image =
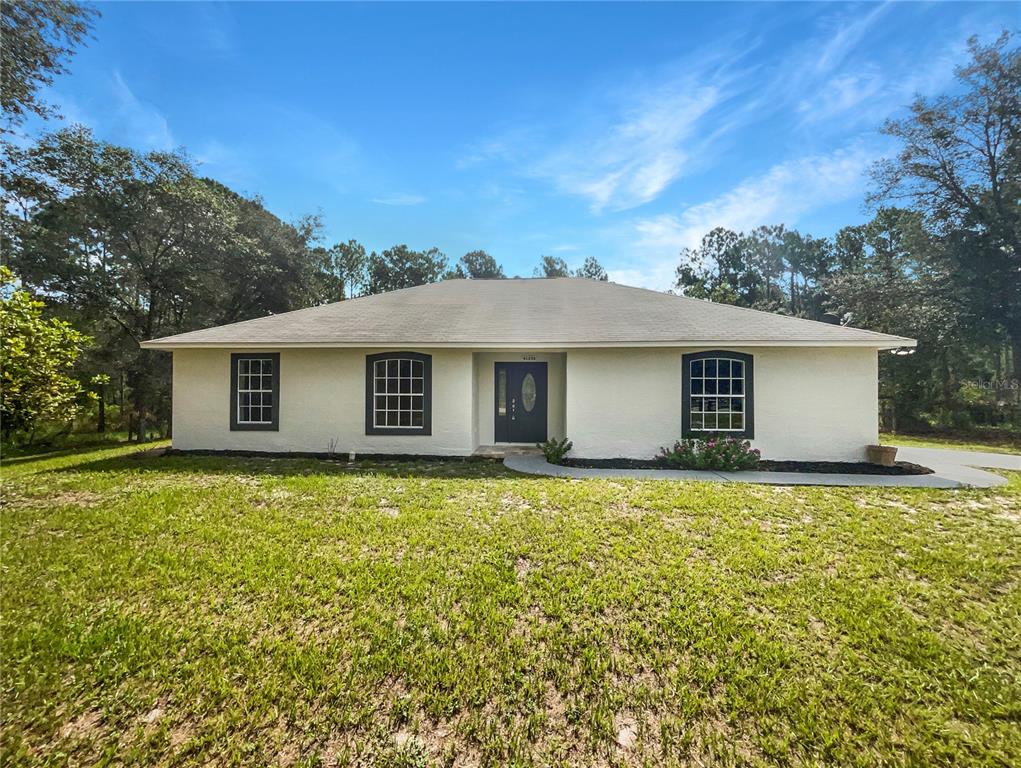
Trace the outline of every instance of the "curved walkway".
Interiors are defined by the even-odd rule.
[[[674,470],[577,468],[549,464],[539,452],[506,456],[504,463],[510,469],[527,474],[582,479],[586,478],[631,479],[661,479],[793,485],[947,488],[974,487],[991,487],[1007,483],[1006,478],[979,468],[983,467],[1021,471],[1021,456],[945,449],[899,447],[897,459],[930,467],[935,472],[925,475],[876,475],[749,471],[729,472]]]

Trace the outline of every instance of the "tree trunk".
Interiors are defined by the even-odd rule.
[[[146,426],[145,383],[143,380],[143,375],[137,372],[133,372],[129,375],[133,398],[133,406],[136,422],[135,426],[137,442],[141,443],[145,440]]]
[[[1013,377],[1021,383],[1021,332],[1012,334],[1011,339],[1011,352]]]
[[[99,383],[98,388],[98,408],[97,431],[99,433],[105,433],[106,429],[105,396],[105,385]]]

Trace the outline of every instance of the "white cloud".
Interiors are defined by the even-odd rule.
[[[130,145],[145,149],[166,151],[174,149],[177,145],[166,118],[156,107],[137,98],[118,70],[113,72],[113,84],[116,107],[113,117],[116,127],[116,134],[120,137],[130,138]]]
[[[372,198],[372,202],[383,205],[392,206],[415,206],[423,203],[427,200],[424,196],[416,194],[396,194],[388,196]]]
[[[746,179],[729,191],[710,200],[687,208],[679,214],[664,214],[632,220],[626,228],[615,233],[615,239],[627,242],[621,245],[635,255],[624,268],[610,271],[611,280],[664,290],[671,286],[680,250],[697,246],[705,234],[716,227],[724,227],[737,231],[746,231],[760,225],[779,223],[793,226],[807,213],[831,204],[861,197],[866,183],[864,171],[880,154],[860,146],[851,146],[829,154],[808,156],[775,165],[762,175]]]
[[[823,122],[839,123],[889,91],[893,86],[880,67],[857,60],[859,46],[888,9],[882,4],[862,15],[839,14],[836,23],[798,44],[782,56],[751,61],[748,52],[759,49],[759,42],[745,38],[715,43],[712,48],[697,50],[655,74],[646,73],[625,87],[619,78],[614,87],[595,89],[579,98],[581,104],[596,104],[596,108],[574,110],[573,119],[561,125],[539,119],[473,145],[459,163],[462,168],[488,162],[505,162],[521,175],[550,182],[558,192],[586,199],[595,214],[633,209],[656,200],[679,179],[708,169],[727,155],[720,140],[763,123],[781,113],[800,112],[802,123],[816,131]],[[885,98],[880,121],[895,105]]]
[[[815,63],[815,69],[822,73],[828,72],[840,66],[848,57],[863,39],[869,30],[891,7],[892,0],[876,5],[870,12],[847,23],[846,16],[841,18],[836,30],[821,50]]]
[[[692,152],[686,144],[696,132],[700,122],[721,100],[720,88],[713,85],[700,86],[686,79],[679,83],[673,83],[648,90],[637,95],[607,124],[596,129],[588,136],[572,136],[557,149],[533,163],[530,170],[531,175],[550,180],[560,191],[588,199],[594,212],[629,209],[653,200],[686,171]]]
[[[808,98],[803,99],[798,105],[798,112],[802,114],[804,122],[816,123],[830,120],[870,102],[874,103],[875,97],[884,90],[886,84],[878,71],[871,68],[865,71],[838,75],[829,80],[825,87],[819,89]]]
[[[595,84],[581,93],[576,102],[557,111],[559,118],[518,119],[517,124],[467,146],[456,162],[462,170],[486,164],[504,164],[517,175],[550,183],[556,191],[587,200],[593,213],[631,209],[657,199],[669,186],[703,162],[710,143],[735,125],[732,112],[741,110],[740,105],[727,102],[746,86],[734,71],[734,62],[740,57],[729,43],[715,43],[712,49],[693,51],[689,56],[653,73],[647,72]]]
[[[197,16],[197,22],[194,26],[194,38],[206,52],[219,56],[228,56],[236,54],[239,48],[239,37],[238,26],[229,3],[195,3],[190,7]]]

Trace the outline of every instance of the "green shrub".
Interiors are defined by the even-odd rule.
[[[757,469],[760,457],[760,450],[751,448],[750,441],[729,437],[709,437],[705,439],[687,439],[676,442],[671,449],[661,448],[658,458],[673,467],[683,469],[735,471]]]
[[[566,454],[572,450],[573,444],[566,437],[559,441],[553,438],[541,443],[537,443],[537,447],[541,449],[548,463],[557,465],[561,464]]]

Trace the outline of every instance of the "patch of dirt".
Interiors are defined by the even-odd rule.
[[[284,766],[291,766],[296,764],[300,755],[300,750],[293,744],[288,744],[279,750],[277,757],[277,765]]]
[[[637,724],[635,718],[629,714],[618,714],[614,720],[614,726],[616,734],[615,740],[619,748],[623,750],[630,750],[635,746],[637,739]]]
[[[99,732],[102,719],[101,713],[97,710],[91,710],[82,714],[74,720],[61,727],[59,734],[62,739],[79,739],[92,737]]]
[[[515,572],[517,579],[521,579],[528,575],[532,567],[531,562],[525,558],[519,556],[515,563]]]
[[[385,516],[393,518],[398,516],[400,512],[399,507],[392,504],[388,498],[380,498],[377,504],[378,511]]]
[[[147,730],[155,726],[165,713],[161,707],[158,705],[140,718],[141,722],[146,726]]]
[[[186,724],[179,724],[170,731],[169,741],[171,749],[175,750],[192,738],[193,731],[190,725]]]
[[[501,497],[500,502],[502,511],[510,511],[513,509],[519,511],[527,511],[531,509],[531,505],[527,503],[524,499],[514,494],[508,492]]]
[[[91,491],[66,491],[54,496],[47,497],[45,501],[47,505],[66,506],[75,506],[88,508],[96,506],[102,502],[104,498],[103,494],[98,493]]]

